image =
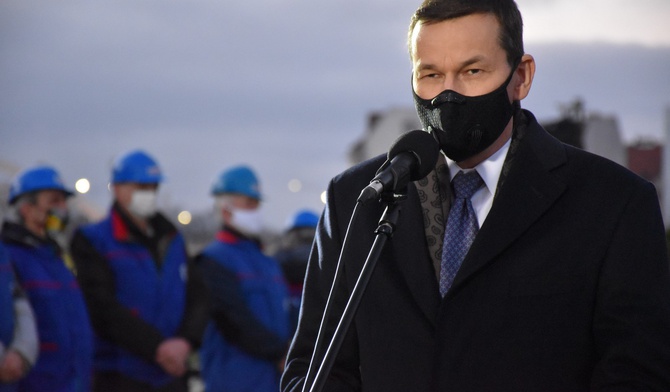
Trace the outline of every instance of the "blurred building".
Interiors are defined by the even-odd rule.
[[[386,111],[376,111],[369,114],[366,129],[362,137],[351,149],[349,155],[349,163],[353,165],[375,156],[386,153],[396,138],[409,131],[422,128],[421,124],[417,116],[414,108],[394,108]]]
[[[615,116],[596,113],[586,113],[583,102],[578,99],[560,107],[561,116],[558,120],[550,121],[540,121],[547,131],[563,142],[604,157],[623,166],[627,166],[627,147],[623,144],[617,120]]]
[[[584,131],[582,136],[583,142],[583,149],[596,154],[607,158],[623,166],[627,166],[627,150],[625,145],[623,144],[617,120],[615,116],[607,116],[599,114],[589,114],[586,118],[584,124]]]
[[[628,155],[627,167],[632,171],[651,182],[655,185],[660,194],[662,188],[662,169],[663,147],[660,143],[653,141],[648,141],[640,140],[628,147]]]

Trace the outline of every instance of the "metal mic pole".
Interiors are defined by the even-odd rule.
[[[398,202],[406,197],[404,194],[400,195],[395,194],[391,196],[392,201],[388,202],[385,210],[379,222],[379,226],[375,231],[376,237],[345,308],[320,366],[314,380],[309,392],[320,392],[323,388],[345,336],[354,317],[366,288],[385,244],[393,234],[400,212],[400,206]]]

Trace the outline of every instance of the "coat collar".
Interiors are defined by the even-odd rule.
[[[558,198],[566,190],[566,183],[552,172],[567,162],[567,156],[563,145],[544,130],[530,112],[523,112],[528,120],[518,129],[520,139],[514,152],[508,157],[492,208],[463,262],[450,291],[446,297],[452,295],[479,271],[491,263],[493,259],[532,225]]]
[[[231,245],[239,244],[245,242],[253,243],[260,249],[262,249],[262,245],[261,241],[255,238],[251,238],[246,236],[230,227],[223,227],[216,235],[216,239],[220,242]]]
[[[63,251],[56,241],[48,237],[44,238],[39,237],[34,234],[24,226],[17,223],[5,221],[2,226],[2,241],[6,243],[20,246],[30,248],[34,250],[41,249],[52,251],[60,256]]]
[[[529,112],[523,112],[525,119],[518,129],[520,139],[512,145],[500,179],[493,206],[477,236],[456,277],[451,289],[445,298],[449,298],[478,273],[494,261],[496,256],[527,230],[555,201],[565,190],[566,184],[551,172],[566,163],[567,159],[564,147],[561,143],[546,132]],[[441,301],[437,281],[431,260],[439,255],[433,254],[438,247],[432,246],[422,230],[416,230],[417,224],[400,225],[388,246],[400,269],[416,302],[430,322],[434,325]],[[407,201],[403,203],[402,214],[411,219],[424,213],[420,200],[426,196],[418,192],[414,184],[410,184]],[[407,244],[420,244],[429,251],[424,251],[416,246]]]

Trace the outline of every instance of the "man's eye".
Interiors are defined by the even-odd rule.
[[[469,75],[474,75],[479,73],[482,71],[479,69],[470,69],[465,72]]]
[[[439,77],[439,74],[435,73],[429,73],[424,75],[423,74],[423,78],[432,79]]]

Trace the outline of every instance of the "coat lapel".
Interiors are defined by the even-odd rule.
[[[437,279],[426,241],[422,219],[415,219],[422,216],[422,208],[414,184],[409,185],[408,199],[402,202],[401,216],[405,216],[388,245],[391,256],[396,260],[397,265],[409,288],[410,293],[419,307],[434,326],[441,299],[439,293]]]
[[[532,116],[528,114],[530,118],[529,124],[522,137],[508,172],[496,195],[492,208],[461,266],[447,297],[454,293],[478,272],[492,262],[496,256],[527,230],[558,198],[565,191],[565,183],[552,174],[552,170],[566,162],[566,155],[563,145],[543,130]]]

